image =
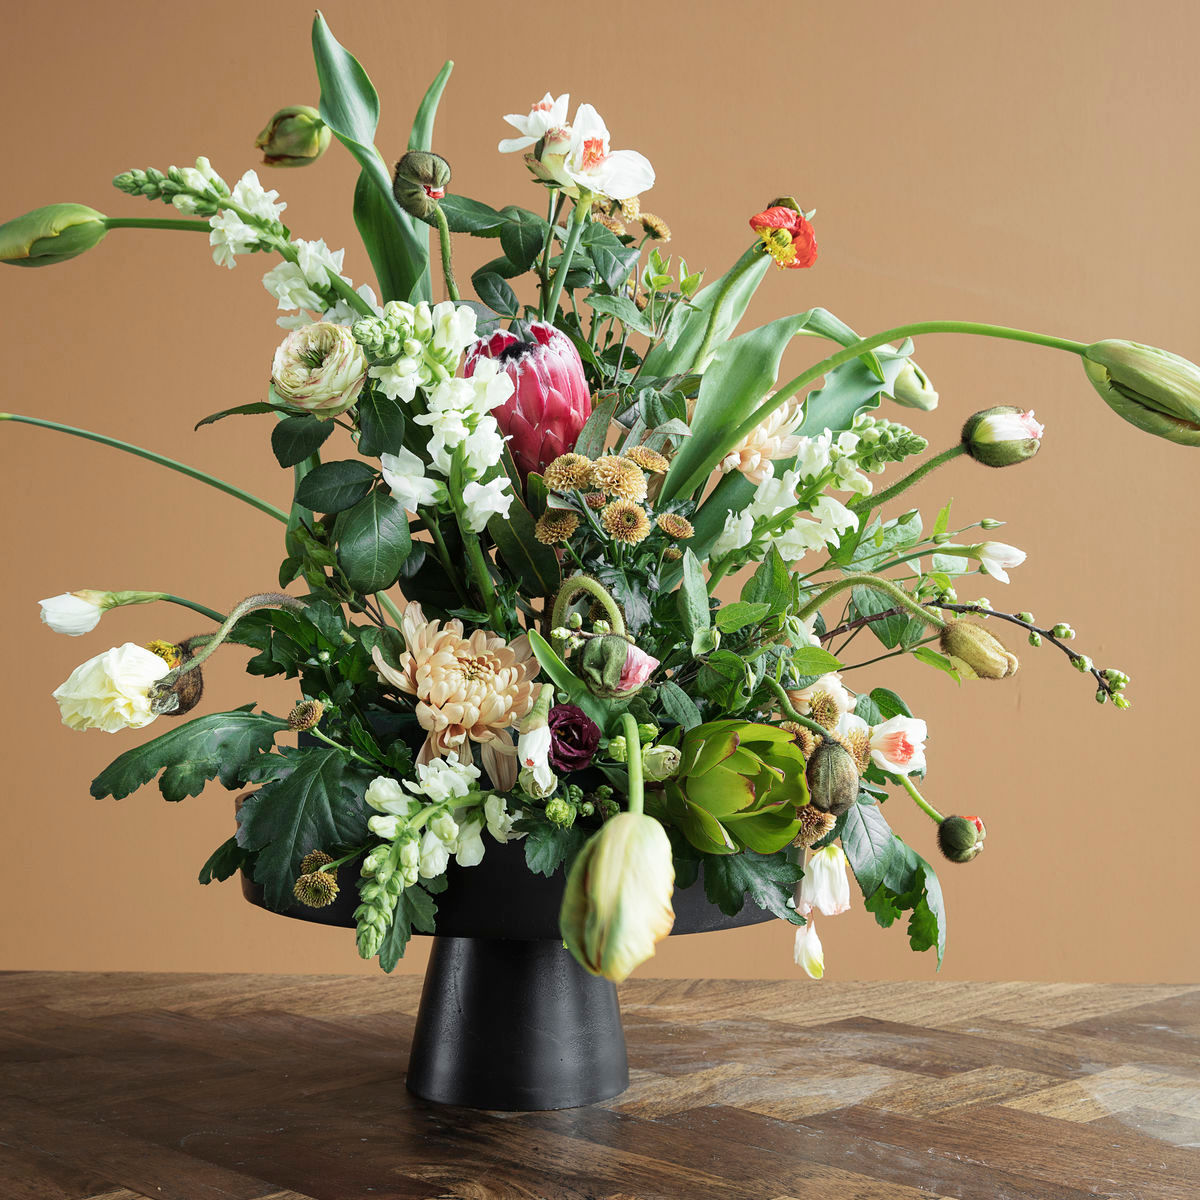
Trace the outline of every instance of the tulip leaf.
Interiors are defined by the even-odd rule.
[[[585,423],[576,441],[575,452],[590,458],[600,457],[604,452],[609,428],[616,410],[619,397],[613,396],[595,407]]]
[[[305,475],[296,490],[296,502],[315,512],[336,513],[352,507],[364,498],[371,489],[378,474],[377,470],[364,462],[354,459],[333,461],[321,464]]]
[[[557,555],[552,547],[540,543],[535,536],[535,520],[518,497],[510,506],[507,517],[496,514],[489,520],[487,528],[504,562],[527,595],[553,597],[561,582],[561,570]]]
[[[271,748],[276,734],[287,729],[287,722],[269,714],[238,710],[199,717],[122,754],[93,780],[90,791],[93,797],[123,799],[162,772],[158,787],[166,800],[177,801],[199,794],[209,780],[217,777],[225,788],[232,790],[243,782],[245,766]]]
[[[335,530],[338,546],[338,561],[350,584],[365,596],[389,588],[398,578],[400,571],[412,548],[408,517],[403,505],[384,490],[376,489],[339,517]]]
[[[788,861],[782,852],[767,854],[746,851],[737,855],[703,857],[704,890],[707,898],[729,916],[735,916],[742,910],[748,898],[754,905],[794,924],[803,924],[803,918],[787,903],[803,873],[799,866]]]
[[[358,444],[358,453],[370,457],[379,457],[385,453],[396,454],[402,449],[405,430],[404,408],[399,400],[388,397],[376,389],[365,389],[355,407],[360,434]]]
[[[841,835],[842,844],[851,868],[865,896],[869,896],[884,882],[893,854],[893,836],[891,828],[876,806],[854,803],[846,813]]]
[[[334,425],[332,421],[322,421],[313,416],[305,414],[285,417],[274,426],[271,436],[272,449],[281,467],[288,468],[303,462],[317,452],[333,431]]]
[[[249,850],[258,850],[254,871],[254,880],[264,886],[267,906],[281,912],[293,903],[292,891],[300,861],[310,850],[353,846],[367,840],[367,810],[362,797],[375,772],[357,765],[340,749],[313,747],[300,749],[289,748],[280,756],[286,760],[286,772],[268,780],[245,800],[238,814],[239,840]]]
[[[606,728],[611,712],[610,706],[590,692],[584,683],[563,661],[547,641],[534,629],[527,632],[530,645],[543,672],[558,690],[567,693],[570,702],[582,709],[602,729]]]
[[[489,271],[472,275],[472,283],[481,301],[493,311],[507,317],[516,317],[520,312],[520,304],[514,291],[500,275]]]

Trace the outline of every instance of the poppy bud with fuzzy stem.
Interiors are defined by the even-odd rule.
[[[940,850],[947,859],[956,863],[965,863],[971,861],[983,850],[986,830],[982,821],[978,817],[946,816],[937,827],[937,839]]]
[[[444,198],[446,188],[451,178],[451,167],[443,157],[428,151],[409,151],[396,164],[393,180],[393,192],[398,203],[412,216],[425,220],[433,214],[439,200]]]
[[[952,659],[956,667],[970,678],[999,679],[1014,675],[1020,666],[1017,656],[1006,649],[1003,644],[982,626],[966,620],[957,620],[949,623],[941,632],[939,640],[942,652]]]
[[[160,684],[151,689],[151,710],[158,715],[181,716],[195,708],[203,694],[202,670],[198,667],[177,676],[165,686]],[[149,643],[147,648],[164,659],[173,671],[193,658],[197,648],[194,639],[187,639],[178,645],[160,640]]]
[[[1040,450],[1043,426],[1035,420],[1032,410],[1028,411],[1012,406],[996,406],[976,413],[967,420],[962,429],[962,445],[967,454],[976,461],[991,467],[1006,467],[1031,459]]]
[[[859,788],[859,774],[852,755],[844,746],[826,738],[809,757],[805,772],[810,795],[810,803],[819,810],[836,817],[848,811],[857,799]]]

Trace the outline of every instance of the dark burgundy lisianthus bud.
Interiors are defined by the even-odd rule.
[[[548,722],[551,733],[551,744],[548,756],[549,763],[554,770],[563,773],[581,770],[589,766],[599,744],[600,732],[598,725],[577,706],[568,704],[554,706],[549,713]]]

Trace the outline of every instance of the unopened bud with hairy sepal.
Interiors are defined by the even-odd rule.
[[[991,467],[1006,467],[1031,459],[1040,449],[1043,426],[1035,420],[1032,410],[1027,411],[1011,406],[997,406],[973,414],[964,424],[962,432],[962,444],[968,455],[976,461]]]
[[[847,812],[857,799],[859,788],[859,773],[851,753],[839,743],[825,738],[808,759],[806,771],[811,806],[835,817]]]
[[[956,667],[970,678],[999,679],[1014,675],[1019,667],[1019,660],[991,633],[978,624],[964,620],[949,622],[940,635],[940,645],[942,652],[952,659]]]
[[[1118,339],[1109,339],[1089,345],[1082,355],[1085,372],[1096,390],[1113,411],[1130,423],[1145,431],[1179,444],[1200,445],[1200,367],[1188,360],[1164,350]]]
[[[103,239],[107,230],[105,215],[85,205],[67,203],[44,206],[0,225],[0,261],[12,265],[31,267],[52,265],[77,256],[94,247]]]
[[[965,863],[971,861],[983,850],[986,831],[984,824],[977,816],[947,816],[939,824],[937,830],[937,839],[940,850],[947,859],[956,863]]]
[[[294,707],[287,718],[289,729],[295,732],[307,732],[318,726],[324,714],[324,704],[319,700],[303,700]]]
[[[145,647],[165,660],[173,670],[150,690],[151,710],[159,715],[182,716],[196,707],[203,695],[203,681],[201,668],[197,666],[177,674],[178,669],[190,662],[198,648],[194,639],[188,639],[176,645],[162,640],[153,641]]]
[[[331,131],[315,108],[305,105],[292,105],[278,110],[255,139],[255,147],[263,151],[265,165],[276,167],[299,167],[309,165],[321,157],[330,144],[332,136]]]
[[[433,214],[439,200],[443,199],[451,177],[451,169],[449,163],[439,155],[428,151],[409,151],[396,164],[393,180],[393,192],[398,203],[411,215],[423,220]]]

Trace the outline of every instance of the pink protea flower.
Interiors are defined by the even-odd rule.
[[[462,373],[469,378],[482,358],[495,360],[514,382],[514,392],[509,399],[492,411],[505,437],[522,479],[532,472],[541,472],[555,458],[572,449],[591,411],[591,401],[581,358],[569,338],[550,324],[537,321],[528,326],[532,340],[524,341],[511,331],[500,331],[476,342],[469,349]]]

